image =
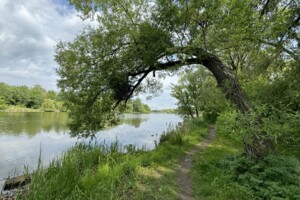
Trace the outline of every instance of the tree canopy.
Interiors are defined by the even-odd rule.
[[[278,62],[274,66],[274,60],[285,62],[299,61],[299,41],[300,2],[293,0],[246,0],[242,1],[222,0],[82,0],[69,0],[70,4],[75,6],[81,13],[83,19],[92,18],[98,21],[98,26],[85,28],[73,42],[60,42],[57,47],[55,57],[59,67],[57,71],[60,77],[58,84],[62,91],[72,119],[71,130],[74,135],[85,136],[93,135],[96,130],[103,128],[106,124],[115,122],[114,110],[121,102],[125,102],[134,95],[144,91],[154,95],[161,85],[158,79],[185,65],[204,66],[210,71],[216,80],[219,88],[224,92],[226,98],[230,101],[244,114],[254,110],[252,104],[248,101],[238,80],[237,74],[240,69],[252,69],[258,66],[262,70],[279,68]]]
[[[217,85],[215,80],[208,71],[203,68],[199,68],[196,70],[187,70],[187,72],[181,74],[180,78],[177,84],[172,84],[172,96],[176,98],[177,100],[178,113],[186,117],[199,118],[202,113],[206,120],[213,122],[226,105],[226,101],[224,96],[221,92],[216,86]]]
[[[59,94],[54,91],[47,91],[39,85],[35,85],[34,87],[30,88],[26,86],[12,86],[4,83],[0,83],[0,110],[5,110],[9,106],[19,106],[29,108],[38,109],[42,108],[45,111],[52,111],[50,112],[59,111],[65,111],[62,104]]]

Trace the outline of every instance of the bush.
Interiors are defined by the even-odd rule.
[[[7,107],[8,106],[4,104],[0,104],[0,110],[5,110]]]
[[[231,178],[235,181],[253,191],[256,197],[260,199],[295,199],[295,200],[300,198],[300,162],[296,159],[292,157],[270,155],[266,157],[262,160],[258,160],[250,159],[244,156],[238,155],[240,156],[232,156],[226,158],[218,164],[220,168],[225,168],[226,173],[230,174]]]
[[[214,123],[216,122],[218,117],[219,117],[220,113],[219,111],[213,109],[211,110],[207,110],[203,112],[203,116],[204,120],[205,120],[210,123]]]
[[[7,104],[6,106],[5,102],[3,98],[0,98],[0,110],[5,110],[7,108]]]
[[[165,142],[170,142],[170,144],[175,145],[182,145],[184,141],[183,140],[183,135],[180,133],[176,131],[170,131],[172,132],[168,131],[170,132],[164,133],[162,134],[160,138],[160,144],[164,143]]]
[[[174,127],[170,124],[168,127],[167,131],[165,132],[160,136],[159,143],[160,144],[168,142],[173,145],[183,145],[184,141],[183,139],[184,133],[184,127],[182,125],[178,125]]]
[[[238,116],[236,112],[233,110],[234,111],[230,111],[222,112],[218,118],[216,125],[217,129],[217,132],[220,134],[228,136],[234,136],[235,138],[238,136],[240,137],[242,134],[241,126],[240,125],[237,121]]]

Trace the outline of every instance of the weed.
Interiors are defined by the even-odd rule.
[[[30,189],[22,199],[76,199],[97,199],[101,200],[116,199],[145,199],[149,198],[158,199],[174,199],[177,195],[176,174],[174,169],[179,159],[183,156],[185,151],[198,141],[207,129],[202,122],[186,122],[182,126],[174,127],[169,126],[164,142],[158,143],[156,149],[147,152],[146,149],[138,149],[132,145],[127,145],[124,152],[123,148],[118,141],[110,145],[92,143],[88,144],[83,144],[79,143],[68,151],[62,156],[52,161],[46,170],[40,166],[33,175]],[[204,126],[199,128],[198,124]]]

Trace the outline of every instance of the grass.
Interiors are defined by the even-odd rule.
[[[104,199],[125,199],[154,200],[159,199],[170,200],[177,199],[180,190],[176,182],[178,164],[183,155],[208,133],[207,123],[199,120],[186,121],[181,127],[172,128],[161,137],[156,149],[149,151],[142,149],[136,149],[132,146],[128,146],[126,155],[123,148],[117,143],[110,146],[100,145],[86,145],[80,144],[71,149],[61,157],[51,162],[50,166],[46,169],[39,168],[33,175],[30,190],[20,199]],[[263,160],[252,160],[242,156],[242,145],[239,137],[232,137],[228,132],[229,128],[225,126],[217,126],[217,138],[203,151],[195,155],[192,169],[190,173],[192,180],[195,199],[220,200],[235,199],[239,200],[258,199],[300,199],[300,164],[299,160],[284,155],[271,155]]]
[[[194,164],[191,172],[191,176],[193,180],[193,189],[195,199],[218,200],[237,199],[235,200],[262,199],[266,200],[277,199],[300,199],[300,162],[297,158],[299,151],[295,152],[291,151],[288,154],[281,149],[274,155],[269,155],[261,160],[250,159],[242,155],[243,150],[240,137],[234,133],[232,128],[232,134],[230,134],[230,125],[222,124],[218,123],[217,130],[217,139],[209,145],[206,150],[197,154],[194,159]]]
[[[255,199],[251,193],[244,187],[233,181],[226,171],[218,166],[218,163],[225,157],[229,155],[235,155],[239,154],[242,150],[241,145],[236,141],[234,139],[227,136],[218,135],[216,140],[208,146],[206,150],[196,155],[193,167],[191,173],[192,178],[193,176],[193,186],[195,199],[201,199],[214,200],[212,199],[225,200],[231,199],[242,200]]]
[[[129,151],[125,154],[120,145],[116,143],[110,146],[100,145],[85,145],[81,144],[71,149],[61,157],[51,162],[50,166],[46,169],[39,168],[33,175],[30,190],[20,198],[23,199],[115,199],[176,199],[178,190],[176,182],[176,169],[179,160],[185,153],[189,149],[200,140],[203,136],[207,134],[207,124],[202,121],[190,121],[175,129],[171,129],[163,135],[162,139],[155,150],[147,151],[142,149],[138,150],[131,147],[126,149]]]
[[[3,112],[44,112],[40,109],[27,108],[23,106],[18,105],[16,106],[9,106],[5,109],[0,111]]]

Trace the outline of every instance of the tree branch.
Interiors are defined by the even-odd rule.
[[[265,13],[266,14],[268,11],[268,6],[271,0],[267,0],[267,1],[264,6],[260,14],[260,17],[259,18],[261,19]]]
[[[149,72],[145,72],[144,74],[137,82],[133,87],[131,91],[128,95],[125,101],[125,105],[129,99],[133,94],[136,89],[147,76],[151,71],[147,71]]]
[[[262,40],[259,41],[262,42],[264,44],[266,44],[272,46],[276,48],[280,48],[281,50],[288,54],[295,60],[299,60],[299,57],[296,55],[291,51],[287,49],[281,44],[269,42]]]

